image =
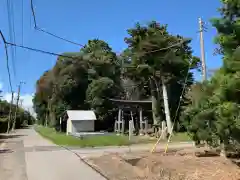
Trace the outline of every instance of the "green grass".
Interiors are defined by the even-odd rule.
[[[183,142],[192,141],[188,134],[184,132],[182,133],[176,133],[172,136],[171,141],[174,142]]]
[[[60,145],[74,146],[85,147],[107,146],[118,146],[129,145],[129,142],[127,137],[125,136],[109,135],[101,136],[92,136],[86,137],[82,139],[73,137],[72,136],[68,136],[64,133],[60,133],[55,131],[54,129],[40,126],[36,126],[35,129],[40,135],[48,139],[54,143]]]
[[[121,146],[133,144],[137,144],[154,143],[156,142],[156,138],[150,138],[143,136],[133,136],[130,142],[129,143],[128,136],[107,135],[103,135],[99,136],[98,135],[94,136],[85,137],[82,139],[71,136],[68,136],[64,133],[60,133],[51,128],[40,126],[35,126],[35,130],[42,136],[48,139],[54,143],[60,145],[72,146],[87,147],[109,146]],[[172,138],[171,142],[191,141],[192,140],[188,137],[187,133],[176,133]]]

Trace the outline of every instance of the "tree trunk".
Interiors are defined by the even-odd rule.
[[[44,123],[47,128],[48,122],[47,124],[48,120],[48,112],[46,112],[45,117],[45,122]]]
[[[167,135],[166,122],[164,121],[162,121],[162,125],[161,129],[162,139],[165,139],[163,140],[167,139]]]
[[[168,133],[171,133],[172,129],[172,124],[170,114],[169,105],[168,98],[167,89],[163,78],[161,78],[162,80],[162,86],[163,96],[164,106],[165,116],[167,124]]]
[[[157,124],[159,127],[160,123],[160,116],[158,110],[158,105],[157,96],[156,89],[157,89],[155,85],[154,84],[153,80],[151,78],[150,82],[151,88],[152,104],[152,109],[153,123],[156,127]]]
[[[51,110],[49,114],[50,118],[49,117],[50,121],[50,126],[56,128],[56,124],[57,125],[55,112]]]

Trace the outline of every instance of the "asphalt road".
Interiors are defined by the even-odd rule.
[[[7,140],[7,143],[2,143],[0,147],[0,179],[3,180],[27,180],[26,168],[25,164],[25,153],[20,149],[23,149],[23,141],[21,140],[16,140],[15,138],[11,138]]]
[[[22,129],[16,131],[15,135],[10,135],[0,147],[0,180],[86,180],[104,180],[106,179],[83,162],[83,158],[87,157],[100,156],[107,153],[122,153],[130,151],[150,151],[152,144],[139,145],[135,145],[128,147],[111,147],[89,148],[78,148],[74,147],[66,149],[58,146],[43,138],[32,129]],[[182,143],[172,143],[168,148],[184,148],[193,147],[193,143],[189,142],[184,142]],[[159,144],[155,150],[162,150],[165,148],[165,144]]]
[[[106,180],[102,176],[88,166],[78,157],[73,153],[69,151],[59,147],[44,139],[39,135],[32,129],[25,129],[16,131],[18,135],[13,138],[8,138],[5,143],[1,148],[0,157],[0,179],[3,180],[79,180],[83,179],[90,180]]]

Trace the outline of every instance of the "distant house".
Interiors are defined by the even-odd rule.
[[[67,132],[66,130],[67,135],[70,134],[74,134],[84,132],[94,132],[94,121],[96,120],[96,116],[94,112],[95,111],[87,110],[88,111],[80,110],[68,110],[67,113],[68,118],[67,121]]]

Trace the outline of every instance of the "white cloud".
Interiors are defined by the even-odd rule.
[[[20,100],[22,100],[22,106],[19,102],[19,106],[20,104],[22,108],[28,111],[34,116],[35,116],[35,111],[34,113],[33,105],[32,101],[33,97],[34,94],[22,94],[24,95],[20,95]],[[2,99],[8,101],[6,102],[11,102],[11,93],[4,93],[3,91],[2,95]],[[14,93],[14,98],[13,103],[16,104],[17,94],[18,93]],[[1,82],[0,82],[0,89],[1,91],[3,87],[3,83]]]
[[[34,116],[35,116],[35,112],[34,112],[32,100],[33,98],[33,94],[22,94],[24,95],[20,95],[20,100],[19,105],[24,109],[28,111]],[[11,101],[11,93],[5,93],[4,95],[3,93],[3,98],[1,98],[9,102]],[[18,93],[14,93],[14,99],[13,103],[16,104],[17,94]],[[20,103],[22,99],[22,104],[20,104]]]
[[[11,93],[5,93],[4,95],[3,93],[3,98],[2,99],[7,101],[8,102],[12,101],[11,100]],[[17,94],[14,94],[14,98],[16,95]]]

